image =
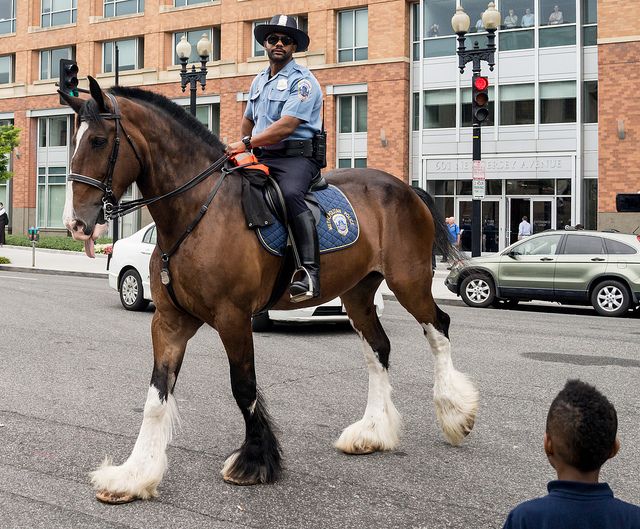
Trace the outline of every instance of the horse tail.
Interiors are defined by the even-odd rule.
[[[427,207],[430,212],[434,222],[435,231],[434,238],[434,249],[437,249],[442,255],[447,256],[454,261],[461,260],[464,258],[458,249],[449,239],[449,231],[445,221],[445,216],[441,213],[432,196],[420,187],[411,187],[414,191]]]

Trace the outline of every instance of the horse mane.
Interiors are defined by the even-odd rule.
[[[224,153],[225,147],[218,137],[214,134],[201,122],[182,107],[160,94],[150,91],[138,88],[118,86],[113,86],[108,90],[114,95],[142,102],[151,105],[160,109],[180,126],[184,131],[183,137],[195,136],[207,147],[211,148],[211,153],[213,157],[218,158]],[[90,105],[85,105],[85,111],[92,117],[94,112]],[[97,112],[97,106],[93,100],[88,101],[93,102]]]

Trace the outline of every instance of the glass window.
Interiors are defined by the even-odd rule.
[[[355,159],[347,158],[340,158],[338,161],[338,168],[367,168],[367,158],[353,158]]]
[[[412,3],[411,6],[411,19],[412,23],[411,28],[412,56],[413,61],[421,59],[420,58],[420,4],[419,3]]]
[[[212,0],[175,0],[175,5],[176,7],[192,5],[210,2],[214,1]]]
[[[570,123],[576,121],[576,83],[572,81],[561,81],[563,82],[540,83],[540,101],[541,123]]]
[[[452,128],[456,126],[456,89],[439,90],[424,91],[423,128]]]
[[[16,11],[15,4],[15,0],[0,0],[0,34],[15,33],[15,15]]]
[[[499,95],[500,103],[500,125],[514,125],[533,124],[535,121],[535,90],[533,84],[521,84],[517,85],[501,85]]]
[[[115,71],[115,54],[117,45],[119,55],[119,71],[135,70],[142,68],[144,55],[142,38],[136,38],[126,40],[107,42],[103,43],[103,72],[108,73]]]
[[[553,195],[555,191],[554,179],[534,179],[532,180],[506,180],[506,195]]]
[[[597,45],[597,0],[582,0],[583,28],[583,46]]]
[[[556,194],[558,195],[571,195],[571,179],[556,179],[556,186],[557,187]]]
[[[447,38],[442,38],[426,39],[424,42],[424,57],[432,57],[451,56],[456,54],[456,39],[449,37]]]
[[[571,204],[572,202],[571,197],[556,197],[556,225],[557,229],[563,229],[564,226],[571,224]]]
[[[338,98],[339,118],[339,133],[367,132],[367,95],[363,95],[347,96],[341,96]]]
[[[155,245],[157,240],[156,229],[155,225],[148,229],[143,238],[143,242],[149,244],[153,244]]]
[[[552,28],[544,28],[539,30],[539,47],[550,47],[571,45],[575,45],[576,41],[576,32],[575,25],[566,25]]]
[[[60,59],[74,59],[74,48],[67,47],[65,48],[61,48],[46,50],[42,50],[40,53],[40,80],[53,79],[57,79],[59,76],[59,65]]]
[[[69,122],[69,116],[56,116],[45,118],[38,118],[39,147],[38,152],[38,180],[36,216],[39,227],[62,227],[62,216],[65,200],[67,167],[63,165],[51,166],[47,165],[50,156],[46,153],[46,148],[62,148],[66,151]]]
[[[585,229],[592,230],[597,229],[598,190],[598,179],[596,178],[584,179],[583,186],[584,221]]]
[[[534,0],[509,0],[509,2],[502,5],[500,7],[502,14],[502,23],[500,29],[503,30],[509,30],[521,28],[530,28],[535,26],[534,4]]]
[[[557,251],[562,234],[551,234],[549,235],[537,237],[533,239],[529,238],[526,239],[521,243],[513,247],[512,251],[518,255],[555,255]]]
[[[529,49],[534,47],[534,35],[533,30],[511,30],[507,31],[503,31],[499,32],[499,39],[498,46],[500,51],[510,51],[524,49]]]
[[[588,235],[573,235],[567,235],[567,239],[563,250],[563,254],[571,255],[604,254],[603,240],[601,237]]]
[[[111,17],[138,13],[142,13],[144,10],[144,0],[104,0],[104,17]]]
[[[420,93],[413,93],[413,105],[412,126],[412,130],[415,131],[419,130],[420,126],[419,119],[420,115],[419,114],[419,109],[420,103],[419,99]]]
[[[368,9],[361,9],[342,11],[338,13],[338,62],[346,62],[364,60],[368,59]]]
[[[427,192],[431,194],[432,196],[437,195],[454,195],[454,191],[455,181],[451,180],[427,180]]]
[[[540,7],[541,11],[540,18],[540,25],[558,25],[574,23],[576,22],[576,0],[540,0]]]
[[[456,8],[456,0],[432,0],[428,2],[424,2],[423,9],[424,18],[423,23],[424,50],[424,57],[430,57],[451,56],[456,54],[456,41],[451,24],[451,18]],[[472,16],[472,12],[468,11],[466,3],[465,4],[465,10]],[[471,24],[475,24],[474,19]]]
[[[220,60],[220,29],[216,27],[212,28],[205,28],[197,29],[186,32],[180,32],[174,33],[173,58],[175,64],[180,64],[177,54],[175,50],[176,46],[180,41],[182,36],[186,36],[188,41],[191,45],[191,54],[188,62],[193,63],[200,63],[200,58],[197,52],[197,42],[206,34],[211,43],[211,55],[208,60],[211,61],[215,61]]]
[[[583,94],[583,123],[598,123],[598,81],[585,81],[583,85],[584,89]]]
[[[0,57],[0,84],[12,83],[14,79],[14,72],[13,68],[14,60],[13,55],[5,55]]]
[[[462,127],[472,127],[472,88],[463,88],[461,91],[461,107]],[[483,126],[490,126],[494,125],[494,86],[489,86],[489,100],[488,105],[489,115],[483,123]]]
[[[607,253],[610,254],[624,255],[628,255],[637,254],[636,250],[632,247],[628,245],[621,242],[608,239],[604,239]]]
[[[41,27],[49,27],[67,24],[75,23],[77,15],[77,0],[42,0],[41,23]]]

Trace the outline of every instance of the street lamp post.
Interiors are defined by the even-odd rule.
[[[484,197],[484,173],[481,162],[481,124],[488,115],[486,107],[488,103],[488,83],[486,78],[481,77],[481,61],[486,61],[492,71],[495,64],[495,33],[501,22],[501,15],[495,8],[495,3],[489,2],[487,10],[482,13],[482,23],[488,34],[488,43],[486,48],[480,48],[477,40],[471,49],[465,49],[465,36],[470,26],[470,18],[459,4],[451,21],[454,32],[458,35],[458,46],[459,68],[462,75],[468,62],[473,62],[472,95],[473,149],[473,168],[472,251],[472,257],[481,256],[481,202]],[[481,97],[476,100],[476,92],[482,92]],[[476,106],[482,107],[476,110]]]
[[[186,36],[182,36],[180,41],[176,46],[176,52],[181,64],[181,72],[180,70],[182,92],[186,91],[185,90],[188,83],[190,86],[190,112],[194,117],[196,114],[196,104],[197,84],[200,83],[203,91],[205,89],[207,70],[206,66],[210,53],[210,43],[208,35],[204,34],[197,44],[197,51],[201,61],[200,71],[196,70],[195,64],[193,64],[190,71],[187,70],[187,65],[191,52],[191,45],[187,40]]]

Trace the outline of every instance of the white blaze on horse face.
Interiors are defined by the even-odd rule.
[[[67,182],[66,187],[66,194],[65,205],[63,211],[63,223],[70,231],[74,231],[72,229],[71,223],[75,217],[73,205],[73,195],[72,182]],[[84,135],[88,128],[88,124],[86,122],[82,122],[76,134],[76,143],[73,156],[71,162],[71,166],[73,166],[73,160]]]
[[[346,428],[335,444],[336,448],[346,453],[356,454],[395,449],[399,442],[402,420],[391,399],[391,393],[392,389],[389,381],[387,369],[381,364],[372,348],[364,339],[361,333],[356,329],[362,340],[363,350],[369,373],[369,388],[367,405],[362,419]]]
[[[476,388],[466,375],[456,370],[453,365],[451,355],[451,345],[449,339],[432,325],[423,323],[422,326],[435,358],[434,402],[437,419],[448,441],[454,445],[459,445],[473,427],[479,403],[479,395]]]

